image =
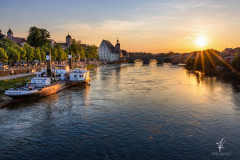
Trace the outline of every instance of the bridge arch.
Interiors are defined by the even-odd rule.
[[[142,64],[148,64],[151,62],[149,61],[156,60],[157,62],[157,64],[163,64],[164,63],[166,58],[164,57],[150,56],[146,57],[129,57],[125,60],[129,63],[135,63],[136,60],[140,60],[144,63]]]

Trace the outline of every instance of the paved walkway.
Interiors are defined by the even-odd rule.
[[[26,74],[12,75],[8,76],[0,77],[0,80],[5,80],[18,78],[23,77],[29,76],[35,74],[33,73],[28,73]]]

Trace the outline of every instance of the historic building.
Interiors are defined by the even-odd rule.
[[[4,38],[8,38],[15,43],[21,46],[23,46],[26,42],[27,44],[27,40],[24,38],[18,37],[14,37],[13,34],[12,29],[11,31],[10,27],[7,33],[7,36],[2,34],[0,30],[0,40]]]
[[[105,60],[111,62],[115,62],[119,61],[119,60],[121,56],[122,55],[123,55],[121,50],[119,40],[117,40],[117,45],[116,43],[115,47],[111,44],[112,43],[106,40],[103,40],[100,45],[98,49],[98,53],[100,61],[101,60]]]
[[[4,38],[5,37],[7,37],[1,33],[1,29],[0,31],[0,40]]]
[[[56,44],[59,44],[64,50],[68,48],[69,48],[69,45],[70,47],[72,40],[72,38],[69,34],[68,32],[68,35],[66,37],[66,43],[56,43],[54,40],[50,39],[50,43],[52,46]],[[80,45],[84,48],[86,48],[87,45],[86,44],[82,44]]]
[[[55,43],[60,45],[62,45],[60,46],[64,49],[66,49],[70,46],[72,39],[72,38],[69,34],[68,32],[68,35],[66,37],[66,43]]]

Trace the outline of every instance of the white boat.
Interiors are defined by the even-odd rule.
[[[68,78],[69,70],[69,66],[63,65],[58,65],[54,67],[55,68],[51,70],[54,76],[59,79],[62,80],[66,80]]]
[[[187,66],[186,65],[186,64],[181,63],[179,64],[178,65],[178,66],[183,67]]]
[[[72,85],[73,84],[68,83],[67,84],[69,71],[68,66],[59,66],[53,70],[48,70],[53,73],[54,73],[55,76],[53,77],[47,77],[47,70],[42,70],[42,72],[38,72],[35,77],[31,79],[31,82],[27,83],[26,86],[17,88],[12,88],[8,90],[5,91],[5,95],[6,95],[15,99],[28,99],[46,96],[57,92],[68,87]]]
[[[27,83],[26,86],[18,88],[12,88],[6,91],[5,90],[5,95],[6,95],[15,99],[28,99],[41,97],[49,95],[57,92],[70,86],[70,84],[68,84],[65,82],[64,81],[52,82],[51,78],[47,77],[35,77],[31,79],[31,82]]]
[[[89,71],[86,69],[85,68],[83,69],[75,68],[77,69],[72,69],[74,70],[70,71],[69,76],[69,82],[72,83],[89,83],[90,81]]]

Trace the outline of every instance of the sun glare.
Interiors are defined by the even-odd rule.
[[[203,36],[199,36],[195,41],[196,45],[199,45],[197,46],[202,47],[206,45],[207,41],[205,37]]]

